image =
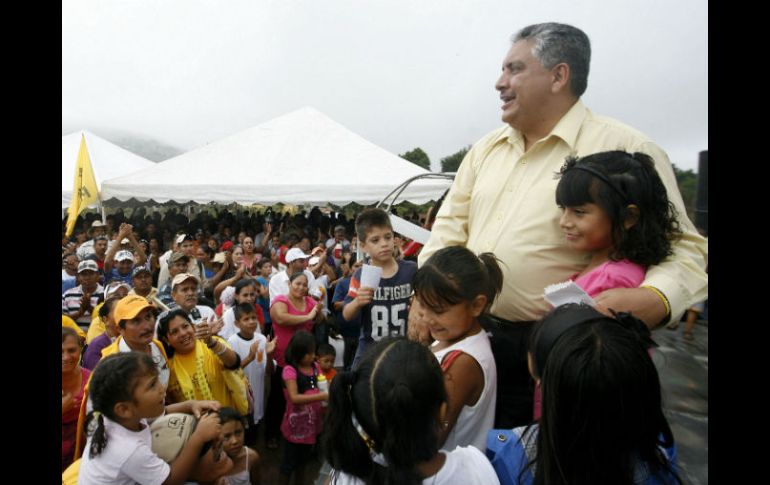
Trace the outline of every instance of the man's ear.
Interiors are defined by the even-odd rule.
[[[552,85],[551,89],[554,94],[562,91],[565,89],[570,89],[569,84],[571,77],[571,72],[568,64],[564,63],[559,63],[551,69],[552,77]]]
[[[638,222],[640,215],[640,211],[637,205],[631,204],[626,207],[626,211],[627,215],[623,223],[625,231],[634,226]]]

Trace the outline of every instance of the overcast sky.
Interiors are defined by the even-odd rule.
[[[494,88],[512,34],[526,25],[548,21],[568,23],[584,29],[593,44],[588,89],[582,100],[596,113],[614,117],[644,132],[664,148],[677,166],[697,170],[698,151],[708,149],[708,13],[706,0],[483,0],[274,0],[228,1],[174,0],[62,0],[62,135],[84,128],[156,161],[222,138],[309,104],[372,142],[396,154],[421,146],[428,154],[436,171],[440,160],[501,125],[501,102]]]

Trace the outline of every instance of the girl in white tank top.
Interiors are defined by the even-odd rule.
[[[441,249],[429,258],[417,272],[412,283],[415,293],[411,317],[420,319],[426,324],[434,341],[430,348],[441,364],[448,400],[448,408],[440,439],[443,450],[451,450],[458,446],[472,445],[485,452],[486,433],[494,424],[497,382],[496,367],[488,336],[479,324],[479,317],[487,311],[502,288],[502,273],[495,257],[491,252],[477,256],[464,247],[455,246]]]
[[[234,466],[229,475],[224,477],[224,482],[230,485],[250,485],[254,483],[259,483],[259,472],[258,461],[259,457],[256,451],[244,445],[245,431],[243,417],[233,408],[226,407],[219,410],[219,414],[222,428],[223,446],[224,450],[233,461]]]

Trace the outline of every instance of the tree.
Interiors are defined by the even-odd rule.
[[[457,152],[441,159],[441,172],[456,172],[465,156],[471,147],[471,145],[468,145]]]
[[[690,169],[682,170],[676,167],[673,163],[672,165],[679,189],[683,199],[687,214],[691,220],[694,220],[694,212],[696,199],[697,185],[697,174]]]
[[[425,169],[430,171],[430,160],[428,156],[421,148],[417,147],[417,148],[400,155],[399,156]]]

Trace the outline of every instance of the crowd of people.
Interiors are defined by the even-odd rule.
[[[675,319],[707,294],[706,244],[688,220],[665,153],[635,130],[587,111],[579,99],[586,88],[590,50],[587,35],[572,26],[549,23],[527,27],[514,36],[498,84],[506,125],[485,137],[469,151],[450,190],[426,213],[406,217],[433,231],[425,248],[396,234],[386,211],[366,208],[351,219],[316,208],[293,215],[271,210],[203,210],[187,216],[170,208],[164,215],[139,208],[127,216],[120,210],[102,220],[93,214],[80,218],[73,237],[62,237],[62,471],[64,483],[174,483],[257,484],[266,463],[253,448],[262,434],[268,449],[281,449],[279,482],[305,485],[315,480],[307,466],[315,456],[326,463],[332,484],[681,484],[674,438],[662,410],[660,380],[652,360],[651,329]],[[541,295],[546,285],[573,280],[596,304],[571,303],[551,308]]]

